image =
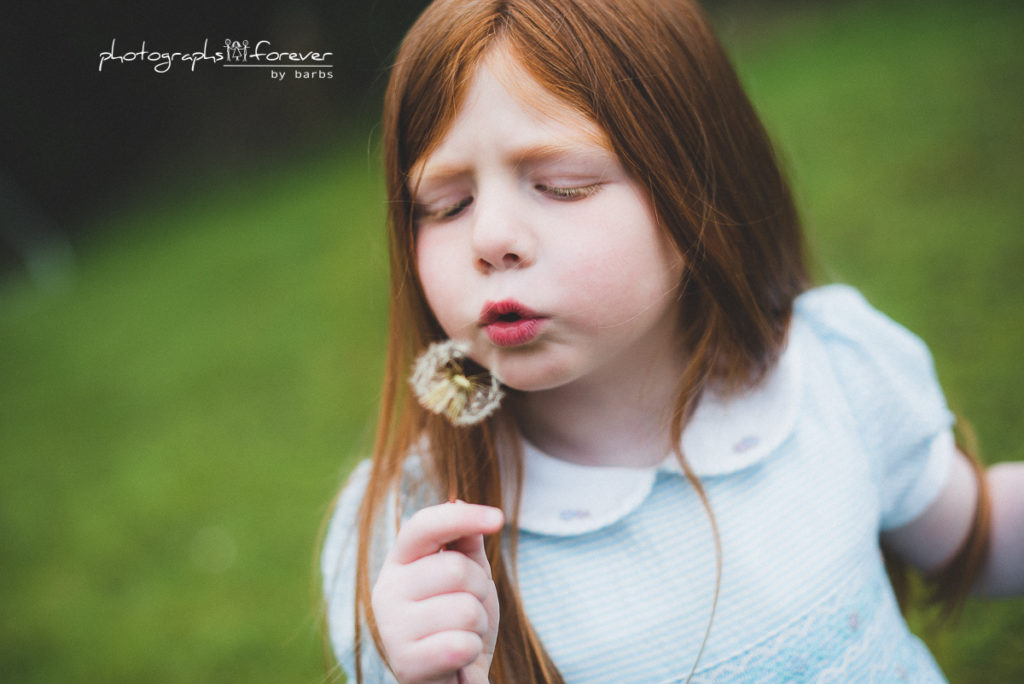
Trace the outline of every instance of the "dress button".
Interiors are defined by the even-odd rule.
[[[734,453],[743,453],[757,446],[760,441],[759,437],[752,435],[748,435],[743,438],[734,444],[732,448]]]

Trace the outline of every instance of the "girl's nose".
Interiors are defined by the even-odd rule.
[[[475,206],[472,245],[476,268],[484,273],[521,268],[530,264],[533,259],[534,244],[529,230],[524,219],[507,203],[489,201],[479,196]]]

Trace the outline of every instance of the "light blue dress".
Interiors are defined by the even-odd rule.
[[[787,349],[769,377],[757,388],[739,397],[705,396],[684,435],[683,452],[706,488],[718,525],[724,558],[717,607],[703,652],[698,656],[709,623],[715,587],[715,554],[709,517],[673,457],[654,469],[590,468],[552,459],[526,443],[518,568],[521,595],[527,615],[567,682],[684,682],[694,668],[693,682],[945,682],[929,651],[906,628],[887,580],[878,546],[878,532],[904,525],[924,511],[944,485],[953,455],[952,423],[926,348],[917,338],[870,307],[854,289],[829,285],[798,297]],[[352,672],[352,520],[369,472],[365,463],[356,469],[340,500],[324,546],[323,566],[331,642],[344,670]],[[393,681],[371,647],[363,658],[366,681]],[[431,499],[418,491],[410,511]],[[418,467],[410,460],[409,483],[416,481]]]

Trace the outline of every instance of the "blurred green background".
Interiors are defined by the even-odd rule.
[[[8,273],[0,288],[0,680],[13,682],[180,681],[325,682],[315,559],[319,526],[344,475],[370,444],[385,334],[386,268],[378,142],[372,124],[347,123],[328,144],[228,174],[213,168],[111,200],[75,227],[90,237],[31,277]],[[803,212],[820,279],[848,281],[929,342],[952,406],[974,422],[987,461],[1024,459],[1021,389],[1024,375],[1024,54],[1017,45],[1024,22],[1024,6],[1014,2],[845,2],[725,6],[715,20],[780,149]],[[954,628],[934,630],[920,610],[913,619],[953,682],[1024,682],[1024,599],[972,603]]]

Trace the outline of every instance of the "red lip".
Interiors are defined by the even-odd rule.
[[[532,341],[539,335],[541,327],[546,319],[527,307],[510,298],[496,302],[486,302],[481,311],[479,322],[492,342],[497,346],[508,347],[524,345]]]

